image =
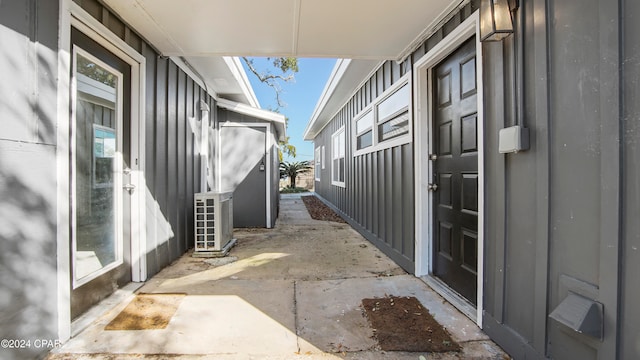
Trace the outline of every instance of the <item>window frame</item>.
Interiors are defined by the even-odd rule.
[[[331,184],[334,186],[338,186],[346,189],[346,127],[343,125],[331,135]],[[336,180],[336,171],[335,160],[343,159],[342,163],[342,167],[343,181]],[[336,151],[335,142],[338,138],[338,148],[340,145],[340,136],[342,136],[342,150],[338,149],[338,153],[336,157]]]
[[[314,155],[315,155],[314,160],[314,175],[315,181],[321,181],[321,152],[321,146],[319,146],[315,148]]]
[[[366,107],[361,110],[353,119],[353,126],[354,132],[352,136],[352,149],[354,157],[410,143],[412,142],[413,130],[413,103],[411,73],[409,72],[402,77],[394,84],[375,99]],[[380,127],[387,122],[392,120],[405,113],[408,113],[408,130],[406,133],[392,137],[386,140],[380,140]],[[387,115],[384,119],[380,119],[378,113],[378,108],[386,100],[401,90],[404,86],[408,87],[407,105],[396,110],[391,115]],[[371,130],[372,144],[364,148],[358,150],[358,137],[368,132]],[[357,122],[366,117],[369,113],[373,114],[372,126],[357,132]]]

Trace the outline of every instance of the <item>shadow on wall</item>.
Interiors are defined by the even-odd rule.
[[[51,146],[9,142],[0,142],[0,199],[0,305],[0,339],[19,339],[32,341],[31,347],[24,349],[0,349],[0,356],[4,359],[33,357],[37,354],[47,352],[49,348],[37,348],[33,342],[37,339],[57,340],[57,301],[56,222],[56,187],[55,148]]]
[[[221,154],[221,168],[217,170],[222,172],[221,177],[221,187],[222,191],[234,191],[246,178],[258,163],[264,160],[266,165],[267,161],[264,148],[266,132],[260,130],[256,130],[246,127],[222,127],[221,144],[220,148]]]
[[[4,48],[13,50],[4,52],[0,58],[0,68],[6,70],[3,74],[3,80],[0,84],[0,94],[4,100],[0,102],[0,125],[3,129],[2,138],[29,142],[35,142],[52,145],[56,143],[56,127],[55,114],[57,107],[57,53],[37,42],[25,42],[25,36],[14,32],[0,25],[0,36]],[[34,56],[37,60],[37,66],[33,60],[28,61]],[[24,81],[30,78],[34,81]]]
[[[0,1],[0,36],[3,45],[0,66],[3,70],[3,80],[0,84],[0,125],[3,129],[0,142],[0,339],[16,339],[32,342],[23,349],[0,348],[0,359],[18,359],[31,358],[49,351],[49,347],[33,343],[37,340],[55,341],[57,337],[57,200],[56,165],[57,63],[57,17],[34,19],[36,13],[58,13],[58,1],[37,2]]]

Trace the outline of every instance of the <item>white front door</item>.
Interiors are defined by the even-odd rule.
[[[134,190],[131,184],[131,66],[121,59],[73,27],[71,35],[72,45],[72,69],[71,168],[71,216],[72,220],[71,235],[71,317],[75,318],[120,287],[132,281],[131,254],[131,194]]]

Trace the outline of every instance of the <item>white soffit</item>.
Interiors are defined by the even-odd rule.
[[[320,57],[363,59],[397,59],[406,55],[407,49],[416,40],[465,0],[298,0],[103,0],[165,55],[193,57],[202,56],[275,56]]]
[[[102,0],[165,56],[184,57],[202,77],[207,86],[220,96],[253,106],[257,106],[257,101],[243,71],[238,72],[237,65],[220,57],[251,56],[263,56],[326,57],[358,60],[366,69],[378,61],[403,59],[455,10],[470,0],[221,0]],[[348,92],[350,85],[336,87],[337,92]],[[330,101],[323,114],[334,109]],[[343,93],[327,95],[336,99]]]

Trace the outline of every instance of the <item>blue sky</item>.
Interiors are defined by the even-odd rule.
[[[311,116],[328,78],[335,64],[336,59],[300,58],[298,62],[299,70],[295,75],[295,82],[281,84],[282,89],[281,100],[287,105],[279,110],[289,119],[287,134],[290,138],[290,143],[296,147],[297,155],[296,159],[289,159],[285,156],[285,161],[293,161],[312,160],[314,156],[313,143],[303,140],[303,132]],[[274,89],[260,82],[255,75],[248,70],[243,62],[247,75],[262,109],[277,109],[277,104]],[[264,58],[253,58],[255,68],[263,73],[269,71],[274,74],[279,74],[280,70],[273,67],[272,63]]]

